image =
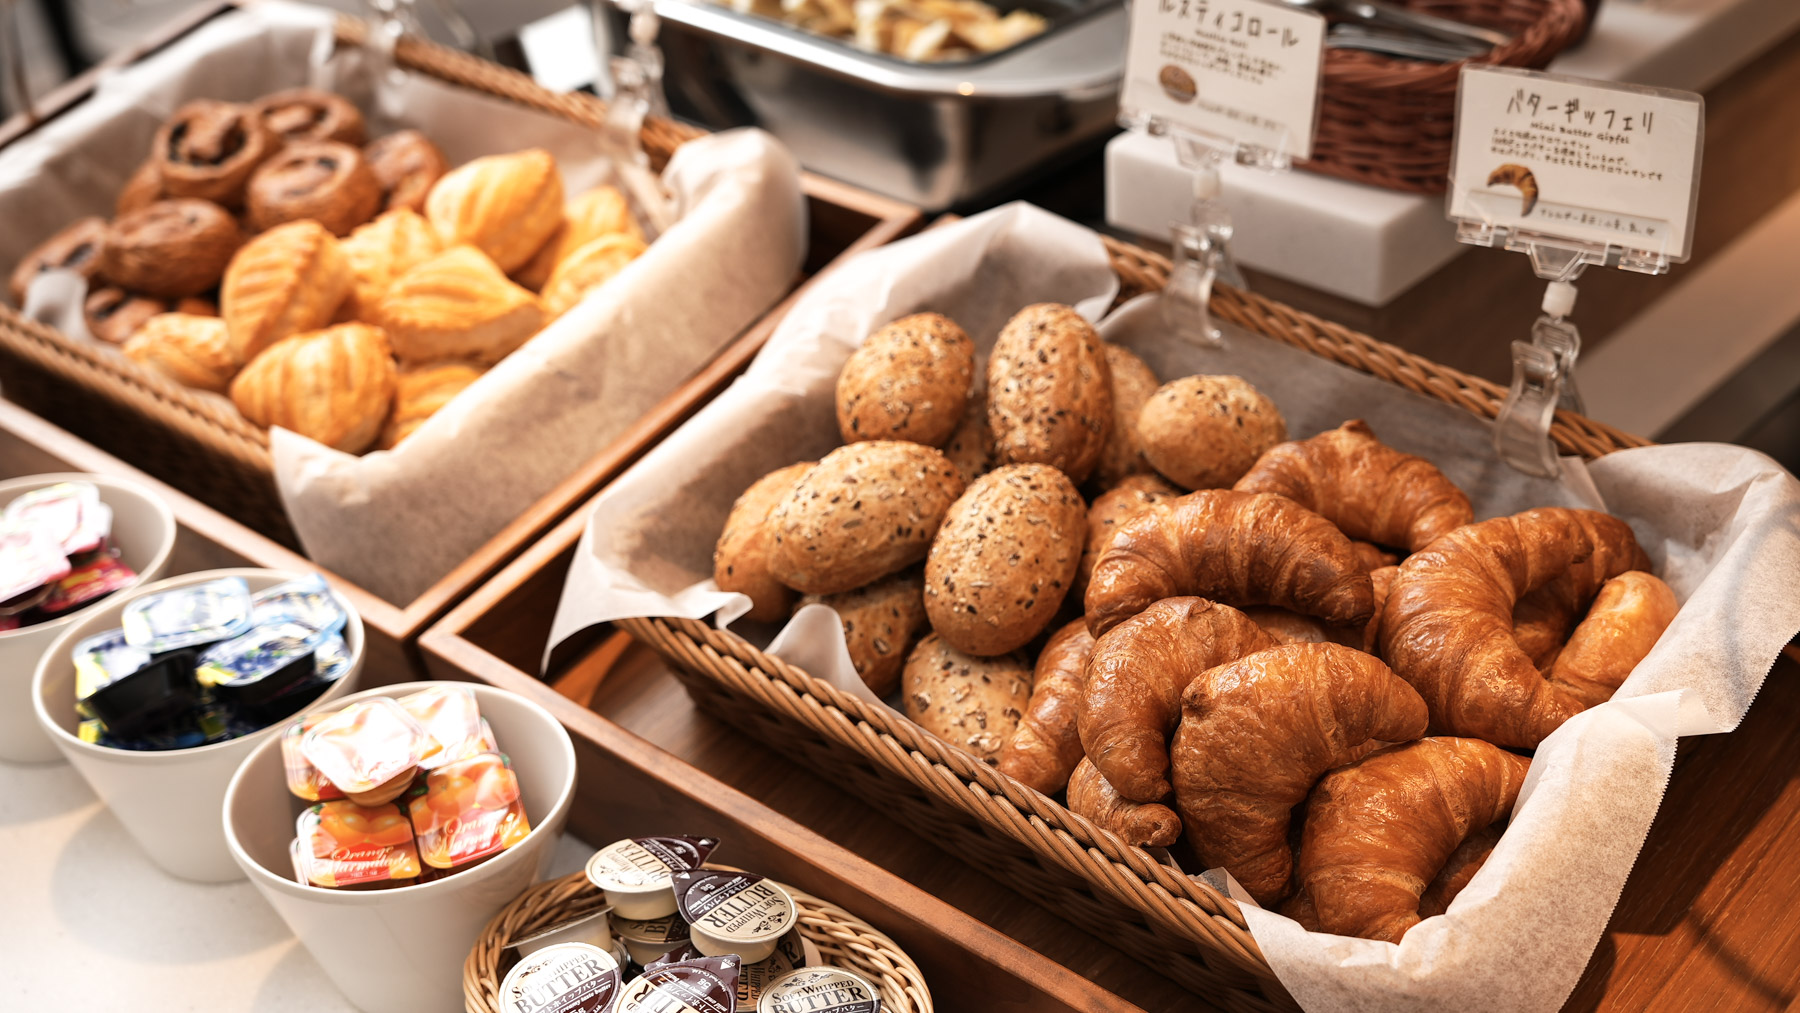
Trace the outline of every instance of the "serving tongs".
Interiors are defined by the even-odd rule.
[[[1325,43],[1326,48],[1352,49],[1429,62],[1448,63],[1476,57],[1491,51],[1487,46],[1472,42],[1451,42],[1446,40],[1399,33],[1355,24],[1341,23],[1332,26],[1328,32]]]
[[[1512,38],[1506,33],[1433,15],[1415,12],[1381,0],[1281,0],[1286,4],[1319,12],[1335,23],[1327,44],[1340,48],[1357,48],[1420,59],[1464,59],[1507,44]],[[1453,48],[1439,48],[1413,44],[1409,40],[1434,41]]]

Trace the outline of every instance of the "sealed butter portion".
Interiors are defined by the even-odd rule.
[[[808,959],[804,941],[797,926],[792,928],[777,941],[774,951],[760,961],[744,964],[740,969],[737,988],[737,1010],[747,1013],[756,1010],[761,994],[777,980],[794,970],[813,962]]]
[[[719,956],[661,964],[649,970],[626,986],[620,1000],[619,1013],[734,1013],[739,964],[736,956]]]
[[[505,977],[498,992],[499,1013],[615,1013],[622,988],[618,964],[611,954],[595,946],[578,942],[568,942],[545,947],[522,959]]]
[[[614,931],[626,939],[646,943],[663,943],[672,944],[684,942],[690,938],[689,926],[674,913],[660,918],[639,920],[615,917],[612,921]]]
[[[676,907],[670,877],[673,871],[698,868],[717,845],[717,841],[709,838],[671,837],[641,837],[616,842],[602,849],[589,859],[586,869],[588,879],[606,894],[616,913],[623,918],[644,920],[660,918],[675,913]]]
[[[764,991],[755,1013],[878,1013],[881,1007],[879,991],[869,980],[854,972],[839,967],[807,967],[793,972],[775,982]]]
[[[672,876],[679,912],[689,924],[696,947],[708,955],[737,954],[750,963],[763,960],[774,951],[776,942],[795,924],[797,911],[791,896],[779,885],[756,874],[710,870],[676,872]]]

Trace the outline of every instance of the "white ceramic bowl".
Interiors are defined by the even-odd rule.
[[[177,525],[169,506],[143,485],[108,477],[81,473],[62,473],[31,476],[0,482],[0,508],[26,492],[65,481],[86,481],[98,487],[101,500],[113,509],[113,535],[123,562],[140,575],[140,586],[162,577],[175,542]],[[118,599],[122,591],[51,622],[0,633],[0,761],[39,763],[58,761],[62,755],[39,727],[30,704],[32,679],[41,656],[65,629],[92,610]]]
[[[137,751],[110,748],[82,741],[75,735],[80,718],[75,709],[73,647],[83,638],[118,626],[124,605],[142,595],[227,577],[242,577],[253,592],[301,577],[305,574],[249,568],[197,572],[142,586],[107,599],[71,626],[43,653],[33,685],[33,703],[39,725],[156,864],[176,877],[215,883],[243,878],[227,847],[218,813],[227,785],[243,760],[261,743],[276,743],[287,722],[282,720],[252,735],[200,747],[166,751]],[[348,617],[343,634],[352,658],[349,670],[309,709],[352,692],[360,675],[364,654],[363,624],[354,609],[339,597]]]
[[[575,753],[568,734],[548,711],[514,694],[475,683],[478,705],[517,776],[532,830],[524,841],[472,869],[422,885],[368,892],[334,890],[302,885],[294,880],[289,848],[295,834],[295,819],[305,803],[288,793],[278,740],[264,741],[244,762],[231,781],[224,798],[224,829],[232,857],[335,983],[357,1007],[369,1013],[441,1013],[462,1008],[462,967],[483,926],[504,906],[545,874],[571,807],[576,777]],[[437,684],[422,682],[382,687],[347,697],[343,703],[374,696],[399,697]]]

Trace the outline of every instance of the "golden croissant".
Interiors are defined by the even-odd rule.
[[[1070,776],[1083,756],[1077,725],[1087,666],[1096,645],[1083,619],[1076,619],[1054,633],[1038,656],[1029,706],[1012,738],[1002,747],[997,764],[999,770],[1042,793],[1052,794],[1069,785]]]
[[[1123,798],[1105,779],[1091,761],[1083,758],[1072,773],[1067,786],[1068,809],[1116,835],[1127,843],[1141,847],[1167,847],[1178,841],[1182,822],[1173,810],[1161,803],[1138,803]]]

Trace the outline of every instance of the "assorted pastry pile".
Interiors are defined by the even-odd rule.
[[[407,129],[364,144],[365,122],[353,103],[330,93],[296,88],[245,105],[199,99],[184,106],[158,130],[149,157],[118,196],[114,219],[84,218],[49,239],[19,263],[11,278],[12,297],[22,306],[32,279],[48,269],[71,269],[88,279],[85,320],[95,338],[122,346],[123,354],[188,386],[228,395],[245,417],[259,426],[282,426],[347,453],[393,448],[479,375],[616,274],[646,246],[620,191],[603,185],[566,201],[555,158],[541,149],[479,158],[455,169],[423,133]]]
[[[1476,522],[1469,498],[1430,462],[1387,446],[1360,420],[1293,442],[1273,402],[1238,376],[1188,376],[1163,384],[1131,350],[1107,343],[1070,307],[1044,303],[1021,310],[1001,331],[984,371],[969,336],[940,314],[913,315],[879,329],[846,361],[835,388],[842,448],[766,475],[736,500],[714,554],[717,586],[750,596],[752,620],[783,621],[796,606],[818,601],[838,611],[855,668],[876,694],[899,692],[908,718],[998,768],[1135,845],[1169,847],[1200,868],[1225,867],[1259,901],[1322,931],[1391,941],[1448,904],[1486,858],[1510,814],[1534,748],[1564,720],[1607,699],[1657,641],[1678,606],[1624,521],[1600,512],[1549,507]]]
[[[1020,7],[1002,15],[995,7],[980,0],[712,0],[739,12],[774,18],[813,33],[848,40],[861,49],[921,62],[966,60],[1004,50],[1045,32],[1049,22],[1041,15]]]

